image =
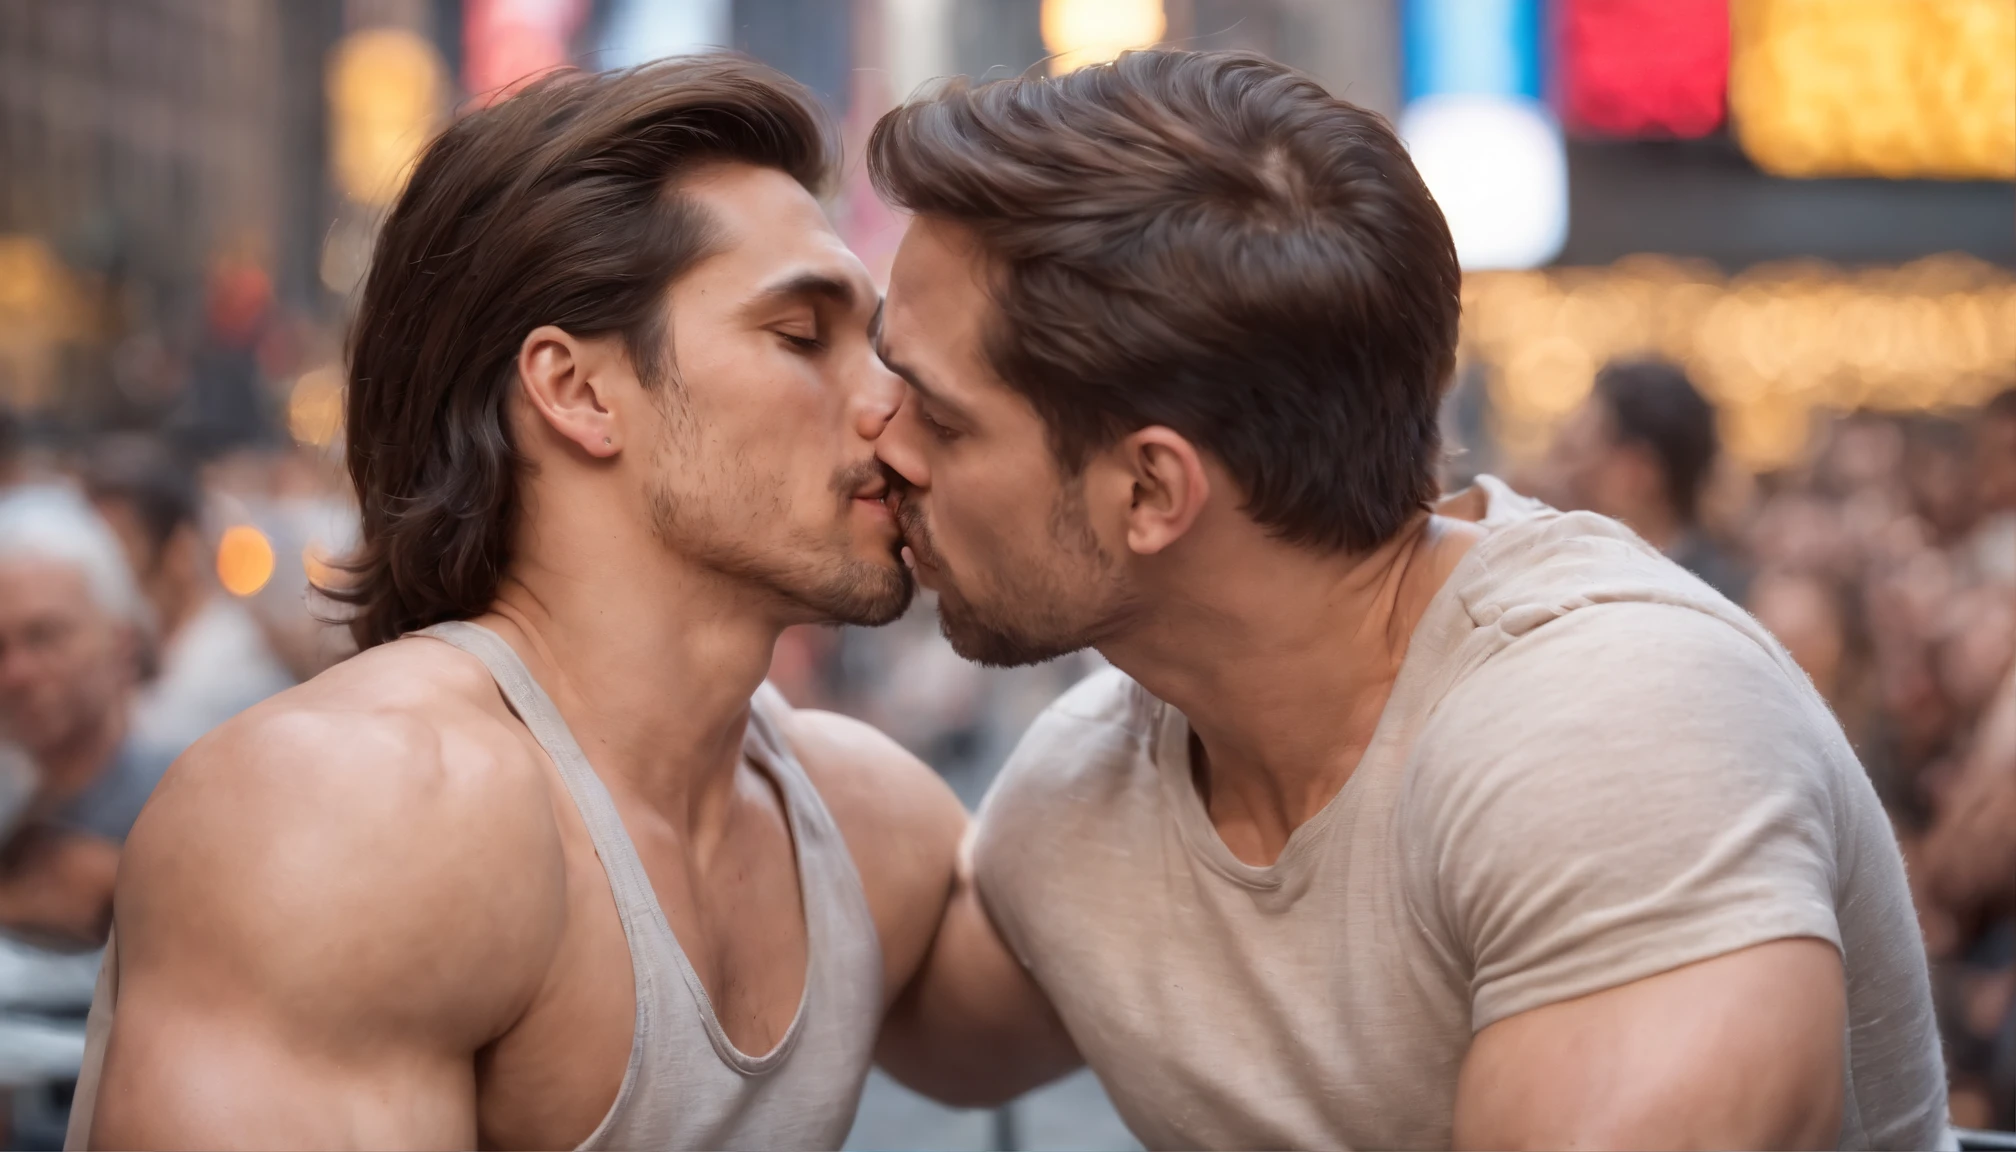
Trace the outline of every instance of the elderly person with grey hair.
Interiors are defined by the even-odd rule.
[[[167,762],[130,738],[129,714],[147,609],[117,538],[82,497],[62,487],[34,487],[0,495],[0,739],[22,750],[32,768],[30,793],[0,848],[0,930],[22,939],[89,947],[103,943],[121,844]]]

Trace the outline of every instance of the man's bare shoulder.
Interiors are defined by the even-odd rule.
[[[903,841],[931,843],[948,840],[955,846],[967,820],[963,804],[934,770],[887,735],[867,723],[835,713],[808,709],[793,709],[782,724],[793,749],[826,804],[849,834],[856,830]],[[886,847],[901,850],[901,843]]]
[[[446,975],[486,1021],[465,1021],[477,1030],[537,983],[564,922],[564,867],[547,774],[476,661],[440,643],[410,640],[366,652],[222,725],[172,766],[128,839],[114,908],[123,958],[206,965],[258,980],[316,987],[336,1001],[397,991],[418,999],[442,993],[422,971]]]
[[[952,888],[959,844],[967,825],[967,813],[957,797],[930,767],[872,726],[834,713],[792,709],[781,722],[794,751],[842,831],[861,877],[881,938],[886,970],[885,991],[891,999],[909,981],[929,946]]]

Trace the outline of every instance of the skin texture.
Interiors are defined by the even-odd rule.
[[[613,1102],[634,1039],[630,958],[606,877],[556,771],[474,659],[430,639],[406,639],[371,650],[221,727],[174,767],[132,834],[116,903],[121,985],[91,1139],[105,1147],[571,1147],[589,1134]],[[788,1026],[805,984],[806,934],[788,825],[775,787],[740,754],[749,706],[780,630],[796,622],[893,612],[909,595],[869,448],[901,397],[867,343],[875,300],[867,277],[802,188],[773,170],[726,164],[691,176],[684,187],[715,218],[723,244],[669,291],[677,380],[666,394],[641,387],[619,340],[581,340],[552,327],[529,332],[521,347],[514,430],[531,463],[510,573],[484,623],[512,645],[551,696],[613,798],[666,914],[731,1040],[746,1053],[769,1051]],[[886,1002],[902,996],[941,919],[965,814],[937,777],[873,730],[833,715],[798,712],[786,733],[842,830],[863,880],[883,951]]]
[[[1471,524],[1482,505],[1457,497],[1367,555],[1320,553],[1279,542],[1242,513],[1237,485],[1212,458],[1170,428],[1141,428],[1094,455],[1078,477],[1063,477],[1050,456],[1041,419],[985,362],[979,341],[991,314],[985,258],[959,226],[923,217],[913,222],[895,260],[882,333],[883,358],[910,383],[910,395],[876,449],[901,478],[902,517],[920,581],[939,593],[946,633],[961,650],[1040,655],[1089,645],[1191,721],[1197,784],[1218,835],[1237,858],[1260,866],[1276,860],[1292,832],[1337,794],[1365,753],[1422,612],[1481,532]],[[1498,1021],[1481,1033],[1463,1071],[1457,1106],[1457,1142],[1483,1146],[1768,1146],[1830,1143],[1838,1134],[1844,1009],[1840,960],[1830,946],[1787,940]],[[1071,1065],[1069,1036],[1004,944],[964,880],[914,993],[941,1057],[914,1060],[918,1084],[939,1097],[970,1103],[1000,1099]],[[977,1032],[998,1061],[960,1059],[959,1038]],[[1055,533],[1059,506],[1085,533]]]
[[[125,734],[124,712],[133,681],[135,638],[132,628],[110,617],[92,598],[82,573],[70,565],[27,558],[0,559],[0,736],[19,742],[34,761],[37,778],[26,827],[0,849],[0,927],[57,946],[94,946],[104,940],[119,855],[119,846],[98,837],[39,825],[34,814],[48,812],[89,786],[115,755]]]
[[[1797,939],[1769,943],[1501,1020],[1478,1033],[1459,1076],[1454,1137],[1456,1148],[1833,1148],[1839,1138],[1843,1079],[1844,979],[1839,954],[1825,940]]]

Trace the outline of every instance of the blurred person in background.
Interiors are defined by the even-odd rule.
[[[278,429],[260,361],[260,343],[274,325],[272,284],[266,273],[256,266],[228,258],[215,260],[208,276],[202,337],[191,359],[187,381],[170,421],[179,440],[204,459],[250,444],[271,443]]]
[[[275,656],[251,611],[218,587],[201,523],[202,495],[194,472],[162,440],[137,435],[108,437],[90,452],[84,470],[85,489],[100,514],[117,533],[153,612],[154,675],[138,692],[131,717],[134,739],[171,758],[218,724],[295,682]]]
[[[1590,397],[1562,424],[1550,454],[1551,485],[1545,494],[1561,508],[1593,510],[1625,523],[1651,544],[1732,600],[1742,601],[1749,575],[1742,563],[1705,533],[1699,509],[1720,449],[1714,409],[1680,368],[1660,360],[1615,361],[1598,372]]]
[[[1973,429],[1973,450],[1975,501],[1978,519],[1968,541],[1970,564],[1983,579],[2016,587],[2016,388],[2000,392],[1983,407]]]
[[[75,1146],[837,1147],[848,1131],[891,1004],[901,998],[940,921],[966,813],[931,770],[860,722],[790,707],[763,679],[781,632],[793,623],[893,620],[913,596],[873,442],[903,397],[870,343],[878,294],[813,197],[832,175],[831,139],[812,93],[745,58],[683,57],[616,73],[555,75],[460,120],[427,147],[381,231],[353,331],[345,426],[362,534],[337,583],[360,654],[226,724],[177,762],[133,835],[74,1113]]]
[[[1454,365],[1460,276],[1447,225],[1389,128],[1300,75],[1252,55],[1146,51],[1058,77],[948,87],[888,114],[870,139],[869,169],[884,196],[915,213],[896,255],[882,324],[882,356],[911,389],[877,449],[895,473],[904,541],[954,648],[983,663],[1022,664],[1093,644],[1115,666],[1066,693],[1031,729],[987,797],[959,889],[906,1014],[945,1035],[918,1076],[950,1100],[987,1103],[1087,1059],[1137,1136],[1152,1147],[1930,1147],[1946,1144],[1946,1094],[1924,954],[1896,841],[1841,729],[1804,675],[1749,615],[1614,520],[1528,501],[1494,479],[1438,502],[1438,408]],[[1672,487],[1656,453],[1602,463],[1670,548],[1689,527],[1712,446],[1705,411],[1617,382],[1624,442],[1683,424]]]
[[[0,495],[0,733],[26,751],[34,766],[36,787],[0,854],[0,929],[24,938],[78,947],[103,943],[121,846],[169,758],[137,739],[128,718],[147,611],[116,537],[83,500],[66,489],[35,486]]]
[[[20,420],[11,407],[0,401],[0,492],[20,482],[20,465],[21,433]]]

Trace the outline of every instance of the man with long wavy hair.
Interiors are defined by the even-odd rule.
[[[875,1046],[903,1041],[886,1019],[928,946],[946,896],[964,811],[928,769],[861,724],[791,708],[762,681],[780,629],[804,621],[887,622],[913,595],[872,442],[898,406],[902,389],[871,351],[876,290],[814,201],[832,164],[827,133],[807,91],[760,65],[716,56],[548,80],[455,124],[426,151],[382,232],[352,338],[346,444],[362,516],[362,543],[340,588],[361,655],[223,725],[174,766],[130,839],[72,1140],[105,1146],[834,1147],[845,1137]]]

